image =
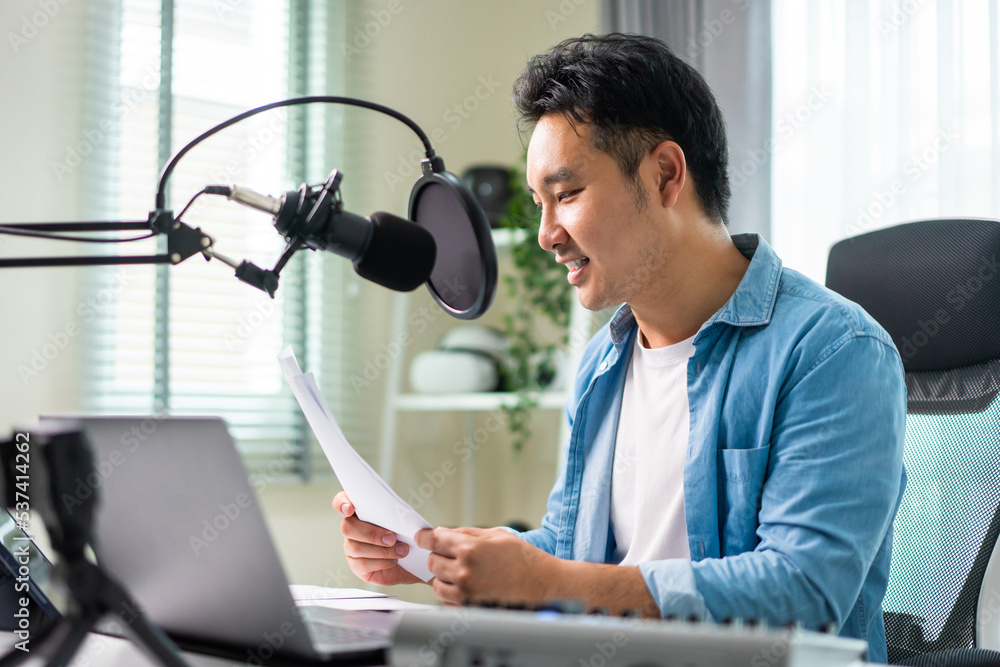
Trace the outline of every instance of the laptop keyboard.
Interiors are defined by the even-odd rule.
[[[314,646],[320,651],[333,651],[340,652],[354,650],[369,650],[386,648],[389,644],[390,633],[387,629],[365,627],[361,625],[342,622],[344,612],[316,606],[304,606],[299,609]]]

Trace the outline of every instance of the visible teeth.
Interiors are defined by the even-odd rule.
[[[589,258],[584,258],[567,263],[567,267],[571,270],[576,270],[580,268],[589,262]]]

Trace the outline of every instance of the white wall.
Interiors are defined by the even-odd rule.
[[[65,100],[79,100],[84,62],[82,58],[56,56],[69,52],[53,48],[56,44],[82,44],[87,26],[85,3],[54,4],[60,10],[50,17],[35,1],[9,0],[0,5],[0,138],[3,152],[0,161],[0,222],[79,220],[83,198],[81,169],[60,175],[53,170],[52,163],[64,163],[68,149],[85,138],[80,107]],[[40,412],[67,411],[77,409],[80,349],[79,324],[76,308],[79,302],[79,269],[0,269],[0,434],[14,426],[32,423]],[[67,253],[80,250],[70,245],[46,243],[0,236],[0,257]]]

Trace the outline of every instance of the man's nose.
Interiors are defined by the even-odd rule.
[[[538,243],[544,250],[553,251],[568,240],[568,235],[563,227],[556,218],[555,214],[548,209],[543,209],[538,234]]]

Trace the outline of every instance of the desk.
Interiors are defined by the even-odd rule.
[[[815,635],[795,638],[793,645],[787,632],[782,638],[773,632],[752,631],[743,635],[745,643],[735,648],[726,632],[718,633],[707,626],[678,634],[687,624],[675,625],[673,630],[646,632],[639,628],[632,634],[615,640],[615,646],[629,648],[616,656],[608,641],[593,641],[604,636],[594,632],[600,627],[592,622],[572,623],[573,632],[558,631],[562,621],[542,622],[544,639],[539,645],[538,629],[528,629],[523,620],[514,620],[502,633],[489,615],[497,612],[476,610],[469,612],[450,609],[439,612],[420,612],[412,616],[408,630],[403,622],[397,630],[401,643],[395,659],[407,664],[428,664],[426,637],[433,637],[449,648],[447,663],[458,665],[465,660],[472,664],[514,664],[536,666],[589,664],[611,667],[622,662],[654,666],[683,664],[704,667],[726,667],[727,663],[745,667],[766,664],[775,666],[791,664],[801,667],[864,667],[869,664],[853,658],[860,652],[834,637]],[[126,639],[91,633],[70,664],[74,667],[157,667],[139,648]],[[222,659],[185,651],[183,656],[194,667],[221,667],[247,664],[245,660]],[[433,629],[456,614],[464,614],[465,629],[449,633],[434,633]],[[4,654],[12,648],[15,640],[13,634],[0,631],[0,649]],[[38,656],[23,663],[29,667],[40,667],[45,661]],[[453,641],[460,635],[465,635],[465,642]],[[581,654],[590,656],[589,660],[579,658]],[[693,645],[691,638],[702,637]]]
[[[155,667],[155,663],[149,660],[141,650],[129,641],[124,639],[91,633],[82,645],[71,664],[72,667]],[[193,667],[226,667],[243,663],[185,653],[185,657]],[[13,646],[14,638],[10,633],[2,633],[2,649],[5,655]],[[45,664],[41,658],[32,658],[23,664],[27,667],[40,667]]]
[[[85,641],[69,667],[158,667],[158,664],[152,661],[135,645],[126,639],[91,633]],[[192,667],[230,667],[238,665],[246,667],[247,663],[242,660],[232,660],[216,658],[184,651],[183,655]],[[15,639],[12,634],[0,631],[0,650],[5,655],[13,646]],[[39,658],[32,658],[22,664],[26,667],[44,667],[45,661]]]
[[[91,634],[84,643],[70,667],[157,667],[141,651],[127,640],[103,635]],[[231,667],[237,665],[247,665],[244,661],[225,660],[184,652],[185,657],[193,667]],[[14,640],[13,636],[5,632],[0,634],[0,645],[4,654],[12,647]],[[32,659],[23,664],[27,667],[41,667],[45,663],[38,659]],[[858,662],[851,667],[878,667],[870,663]]]

